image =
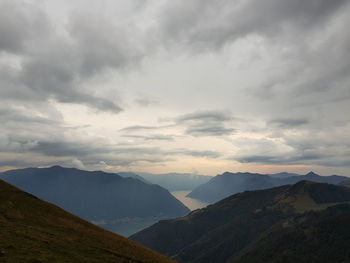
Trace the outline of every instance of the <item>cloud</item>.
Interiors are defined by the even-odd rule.
[[[350,158],[350,141],[347,135],[348,131],[348,125],[345,127],[338,127],[331,131],[320,129],[309,124],[306,126],[303,124],[290,126],[288,121],[288,125],[282,127],[283,131],[278,133],[275,132],[273,127],[270,134],[266,134],[266,137],[257,139],[247,138],[241,138],[233,141],[234,146],[238,149],[236,153],[232,158],[237,161],[243,163],[274,164],[293,165],[318,165],[327,167],[348,166]],[[279,125],[276,129],[280,129]],[[293,128],[293,130],[288,129]]]
[[[50,29],[45,13],[34,5],[27,3],[8,0],[2,0],[0,4],[0,31],[1,35],[0,42],[0,51],[4,51],[18,54],[22,53],[28,41],[32,40],[34,38],[41,37],[46,34],[47,34]]]
[[[193,121],[197,121],[216,122],[230,121],[232,118],[229,113],[218,111],[197,111],[197,112],[186,114],[178,117],[177,120],[180,123]]]
[[[88,143],[73,142],[68,140],[66,141],[38,141],[36,145],[29,150],[40,153],[47,156],[55,156],[59,157],[62,156],[66,157],[68,156],[75,157],[73,156],[81,157],[86,156],[90,154],[94,155],[108,151],[108,149],[103,149],[103,147],[90,146]]]
[[[53,99],[59,102],[82,104],[95,109],[117,113],[122,110],[119,97],[107,97],[95,87],[90,87],[89,81],[110,70],[125,70],[141,61],[143,55],[137,43],[128,36],[127,32],[128,28],[114,25],[111,20],[78,12],[71,14],[66,24],[60,27],[56,26],[47,13],[37,4],[24,4],[18,0],[11,1],[5,0],[0,3],[0,33],[1,37],[0,44],[0,53],[5,52],[8,57],[16,57],[19,67],[0,67],[1,84],[0,96],[16,101],[42,101]],[[7,58],[0,56],[0,61]]]
[[[59,164],[90,167],[129,166],[165,165],[170,162],[182,167],[189,158],[204,158],[206,163],[226,161],[227,156],[242,163],[275,164],[303,164],[333,167],[350,166],[349,118],[350,104],[350,37],[347,26],[350,22],[350,2],[345,0],[265,0],[246,0],[140,1],[126,2],[106,0],[104,10],[100,1],[92,1],[88,6],[82,1],[40,1],[2,0],[0,6],[0,156],[3,165],[25,166]]]
[[[333,1],[321,0],[310,1],[296,0],[291,1],[287,0],[270,0],[262,2],[258,0],[238,1],[226,1],[222,0],[216,1],[204,0],[186,1],[182,0],[180,1],[168,1],[160,11],[160,31],[164,38],[173,41],[174,43],[178,42],[200,48],[216,48],[241,38],[256,34],[271,37],[284,33],[288,34],[297,31],[305,31],[313,29],[313,27],[320,27],[340,8],[347,4],[347,0],[337,0]]]
[[[122,135],[122,137],[126,137],[130,138],[141,139],[148,141],[160,140],[163,141],[173,141],[176,136],[172,135],[154,134],[147,135],[143,135],[129,134],[130,135],[124,134],[126,135]]]
[[[309,121],[307,119],[303,118],[296,119],[290,118],[285,118],[281,119],[274,119],[270,121],[269,120],[269,124],[283,128],[291,128],[301,126],[309,123]]]
[[[306,153],[299,155],[291,155],[273,156],[259,155],[255,155],[237,158],[238,161],[242,163],[252,163],[271,164],[303,164],[310,163],[310,161],[314,164],[321,163],[317,160],[327,157],[327,156],[320,154],[304,154]]]
[[[4,125],[10,123],[18,123],[18,122],[23,124],[27,123],[34,124],[55,124],[60,123],[60,120],[57,120],[42,116],[41,116],[37,113],[39,112],[31,111],[28,109],[18,108],[20,109],[10,108],[12,107],[2,108],[0,105],[0,122]]]
[[[76,168],[79,169],[86,169],[86,168],[82,161],[78,159],[76,159],[76,158],[72,160],[71,165],[71,166]]]
[[[199,157],[211,158],[215,159],[218,158],[223,155],[222,154],[218,152],[214,151],[207,150],[205,151],[199,151],[184,149],[179,149],[169,152],[171,154],[190,155],[188,156]]]
[[[225,128],[225,127],[219,124],[220,125],[211,126],[211,124],[202,124],[198,125],[193,125],[187,128],[186,130],[186,134],[197,136],[218,136],[229,135],[233,133],[234,131],[234,129],[229,128]]]
[[[130,126],[120,129],[120,131],[136,131],[151,130],[155,130],[161,128],[157,126],[149,126],[137,125],[133,125],[131,126]]]
[[[233,133],[234,129],[226,127],[226,123],[233,119],[229,113],[220,111],[199,111],[192,113],[183,115],[176,118],[175,120],[178,125],[186,126],[185,134],[196,136],[220,136],[229,135]]]

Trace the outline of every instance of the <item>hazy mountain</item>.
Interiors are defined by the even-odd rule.
[[[302,180],[307,180],[315,182],[326,183],[333,184],[337,184],[345,180],[350,178],[348,177],[335,175],[327,176],[321,176],[313,172],[309,172],[308,174],[300,176],[301,177],[290,177],[286,178],[286,181],[295,182]]]
[[[170,173],[164,174],[139,173],[139,175],[140,175],[149,182],[154,183],[152,184],[157,184],[169,190],[169,191],[192,190],[199,186],[200,185],[205,183],[209,181],[212,177],[213,176],[207,176],[191,174]]]
[[[210,203],[213,203],[233,194],[249,190],[253,190],[266,189],[271,187],[289,184],[293,184],[302,180],[306,180],[310,181],[336,184],[348,178],[346,177],[333,175],[331,176],[321,176],[311,172],[305,175],[299,175],[287,173],[272,174],[243,173],[232,173],[226,172],[223,174],[216,176],[206,183],[198,187],[188,194],[189,197]]]
[[[41,200],[30,194],[24,192],[0,180],[0,262],[12,263],[23,262],[44,263],[42,262],[62,263],[85,262],[93,263],[124,262],[160,262],[173,262],[173,261],[134,242],[96,226],[69,213],[56,206]]]
[[[148,181],[139,175],[135,173],[131,172],[118,172],[117,174],[123,177],[128,178],[132,178],[137,179],[143,182],[148,184],[152,184],[152,183]]]
[[[206,183],[200,186],[195,189],[188,195],[189,197],[204,201],[209,203],[213,203],[233,194],[247,190],[251,190],[264,189],[269,188],[274,186],[272,178],[266,175],[261,174],[247,173],[232,173],[226,172],[222,174],[217,176],[216,176]]]
[[[115,174],[98,171],[93,172],[80,170],[73,168],[65,168],[58,166],[54,166],[50,168],[32,168],[8,171],[0,174],[0,178],[20,188],[45,200],[53,203],[76,215],[99,224],[104,227],[125,235],[130,234],[152,224],[160,219],[182,216],[188,213],[189,209],[176,199],[165,189],[157,185],[151,185],[134,178],[125,178]]]
[[[193,212],[187,216],[175,219],[162,221],[132,236],[131,239],[166,255],[173,256],[183,262],[292,262],[348,262],[349,256],[348,250],[350,237],[350,231],[345,228],[350,226],[350,205],[334,206],[350,202],[350,189],[343,187],[329,184],[301,181],[294,185],[288,185],[262,190],[244,192],[229,197],[215,204]]]
[[[279,172],[281,173],[271,174],[267,174],[271,177],[276,178],[285,178],[297,176],[302,176],[299,174],[293,173],[283,172]]]

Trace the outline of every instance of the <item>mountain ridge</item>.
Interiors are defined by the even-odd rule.
[[[210,203],[216,202],[226,197],[236,193],[248,190],[254,190],[265,189],[282,185],[293,184],[299,181],[304,180],[337,184],[342,181],[348,179],[348,177],[332,175],[330,176],[321,176],[311,171],[304,175],[295,175],[291,173],[266,174],[243,172],[234,173],[226,172],[216,176],[206,183],[199,186],[187,195],[189,197]]]
[[[42,263],[46,262],[55,263],[64,263],[89,262],[93,263],[104,262],[142,262],[146,263],[157,262],[175,262],[151,250],[118,235],[105,230],[82,219],[65,211],[59,207],[50,203],[44,201],[31,194],[24,192],[18,188],[0,180],[0,262],[12,263],[21,262],[33,262]]]
[[[73,168],[66,168],[59,166],[55,166],[47,168],[34,168],[15,170],[11,170],[0,174],[0,178],[22,189],[43,199],[59,206],[70,212],[90,221],[99,222],[108,222],[102,226],[123,234],[128,235],[160,219],[182,216],[190,212],[190,210],[174,197],[165,189],[158,185],[152,184],[147,184],[137,179],[131,178],[125,178],[117,174],[100,171],[86,171]],[[128,220],[135,218],[136,222],[129,221],[129,223],[119,222],[124,218]],[[139,223],[140,219],[145,219],[144,223]]]
[[[301,181],[293,185],[285,185],[272,188],[252,191],[247,191],[235,194],[205,208],[194,211],[187,216],[175,219],[162,221],[131,236],[132,239],[159,252],[169,256],[173,256],[181,262],[226,262],[230,259],[236,258],[253,244],[254,240],[261,239],[266,233],[270,233],[278,224],[286,224],[295,217],[311,211],[317,213],[339,204],[345,204],[349,207],[350,199],[350,189],[336,185],[306,181]]]

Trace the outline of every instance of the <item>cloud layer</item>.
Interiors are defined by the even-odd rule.
[[[266,0],[243,0],[143,1],[92,1],[88,7],[84,1],[45,1],[0,0],[0,166],[5,167],[62,164],[91,169],[166,171],[199,171],[203,173],[217,173],[225,170],[274,169],[304,169],[315,168],[325,172],[350,173],[350,116],[350,37],[347,26],[350,22],[350,2],[345,0]]]

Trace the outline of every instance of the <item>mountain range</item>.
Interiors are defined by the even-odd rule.
[[[200,200],[209,203],[214,203],[233,194],[249,190],[254,190],[265,189],[277,186],[292,184],[304,180],[327,183],[337,184],[349,178],[347,177],[334,175],[330,176],[321,176],[315,173],[311,172],[305,175],[301,175],[290,173],[267,174],[249,173],[234,173],[226,172],[211,178],[208,182],[201,185],[188,194],[188,197]]]
[[[142,172],[137,174],[150,183],[157,184],[171,191],[181,191],[192,190],[201,185],[209,181],[213,176],[208,176],[200,175],[185,173],[174,173],[158,174],[144,173]]]
[[[350,262],[349,248],[350,244],[350,188],[330,184],[305,181],[301,181],[293,185],[286,185],[263,190],[247,191],[236,194],[205,208],[194,211],[187,216],[169,220],[164,220],[131,236],[131,239],[163,254],[173,257],[181,262],[191,263],[252,262],[284,262],[289,263]]]
[[[154,223],[160,219],[176,217],[185,215],[191,211],[174,197],[165,189],[158,185],[148,184],[134,178],[125,178],[113,173],[107,173],[100,171],[85,171],[72,168],[65,168],[58,166],[54,166],[49,168],[31,168],[7,171],[0,174],[0,178],[38,197],[55,204],[72,213],[87,220],[92,221],[106,228],[127,236],[141,229]]]
[[[23,262],[40,263],[76,263],[80,262],[99,263],[125,262],[136,263],[169,263],[174,261],[138,244],[116,234],[112,233],[79,218],[50,203],[46,202],[11,185],[1,180],[0,181],[0,262],[13,263]]]

